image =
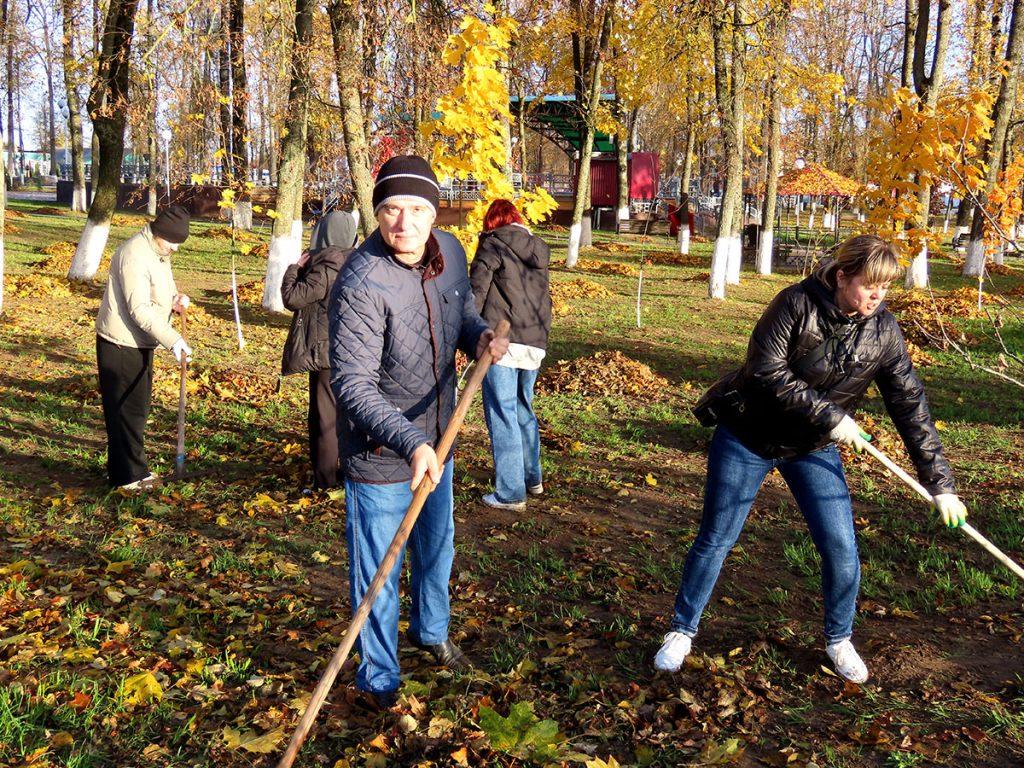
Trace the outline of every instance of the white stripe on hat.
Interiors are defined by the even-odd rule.
[[[439,191],[439,185],[428,177],[417,174],[409,173],[395,173],[387,176],[378,178],[375,183],[374,187],[378,186],[382,183],[396,178],[412,178],[426,182],[430,184]]]

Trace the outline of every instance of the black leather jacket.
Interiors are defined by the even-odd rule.
[[[760,318],[751,337],[744,366],[718,381],[701,400],[722,403],[718,417],[748,448],[766,458],[786,458],[810,452],[830,443],[829,433],[847,413],[853,413],[871,383],[875,382],[922,481],[931,494],[955,492],[952,472],[929,412],[923,385],[913,369],[903,336],[893,315],[882,304],[871,317],[848,317],[834,304],[833,291],[814,275],[780,292]]]

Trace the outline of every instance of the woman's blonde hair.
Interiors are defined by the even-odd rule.
[[[818,270],[818,278],[831,289],[837,288],[836,273],[841,269],[847,278],[861,276],[867,285],[874,285],[887,283],[895,279],[904,271],[899,261],[897,247],[892,243],[876,235],[864,234],[849,237],[838,246],[832,258],[821,265]]]

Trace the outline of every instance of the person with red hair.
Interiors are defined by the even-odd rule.
[[[484,227],[470,271],[471,284],[479,314],[493,327],[503,318],[511,324],[509,351],[488,370],[482,386],[485,418],[491,438],[495,473],[495,490],[481,499],[489,506],[520,511],[525,508],[527,494],[536,495],[543,493],[538,422],[532,407],[535,383],[545,353],[551,321],[551,300],[549,290],[549,248],[543,240],[530,232],[514,203],[506,198],[491,203],[484,217]]]

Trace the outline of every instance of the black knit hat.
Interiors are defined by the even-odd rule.
[[[190,215],[185,208],[180,205],[176,205],[163,210],[150,225],[150,229],[153,236],[158,237],[170,243],[179,244],[184,242],[189,236]]]
[[[436,214],[439,201],[439,186],[435,175],[429,164],[424,158],[414,155],[394,156],[383,164],[377,175],[372,200],[375,214],[387,200],[396,197],[411,197],[418,198],[431,207]]]

